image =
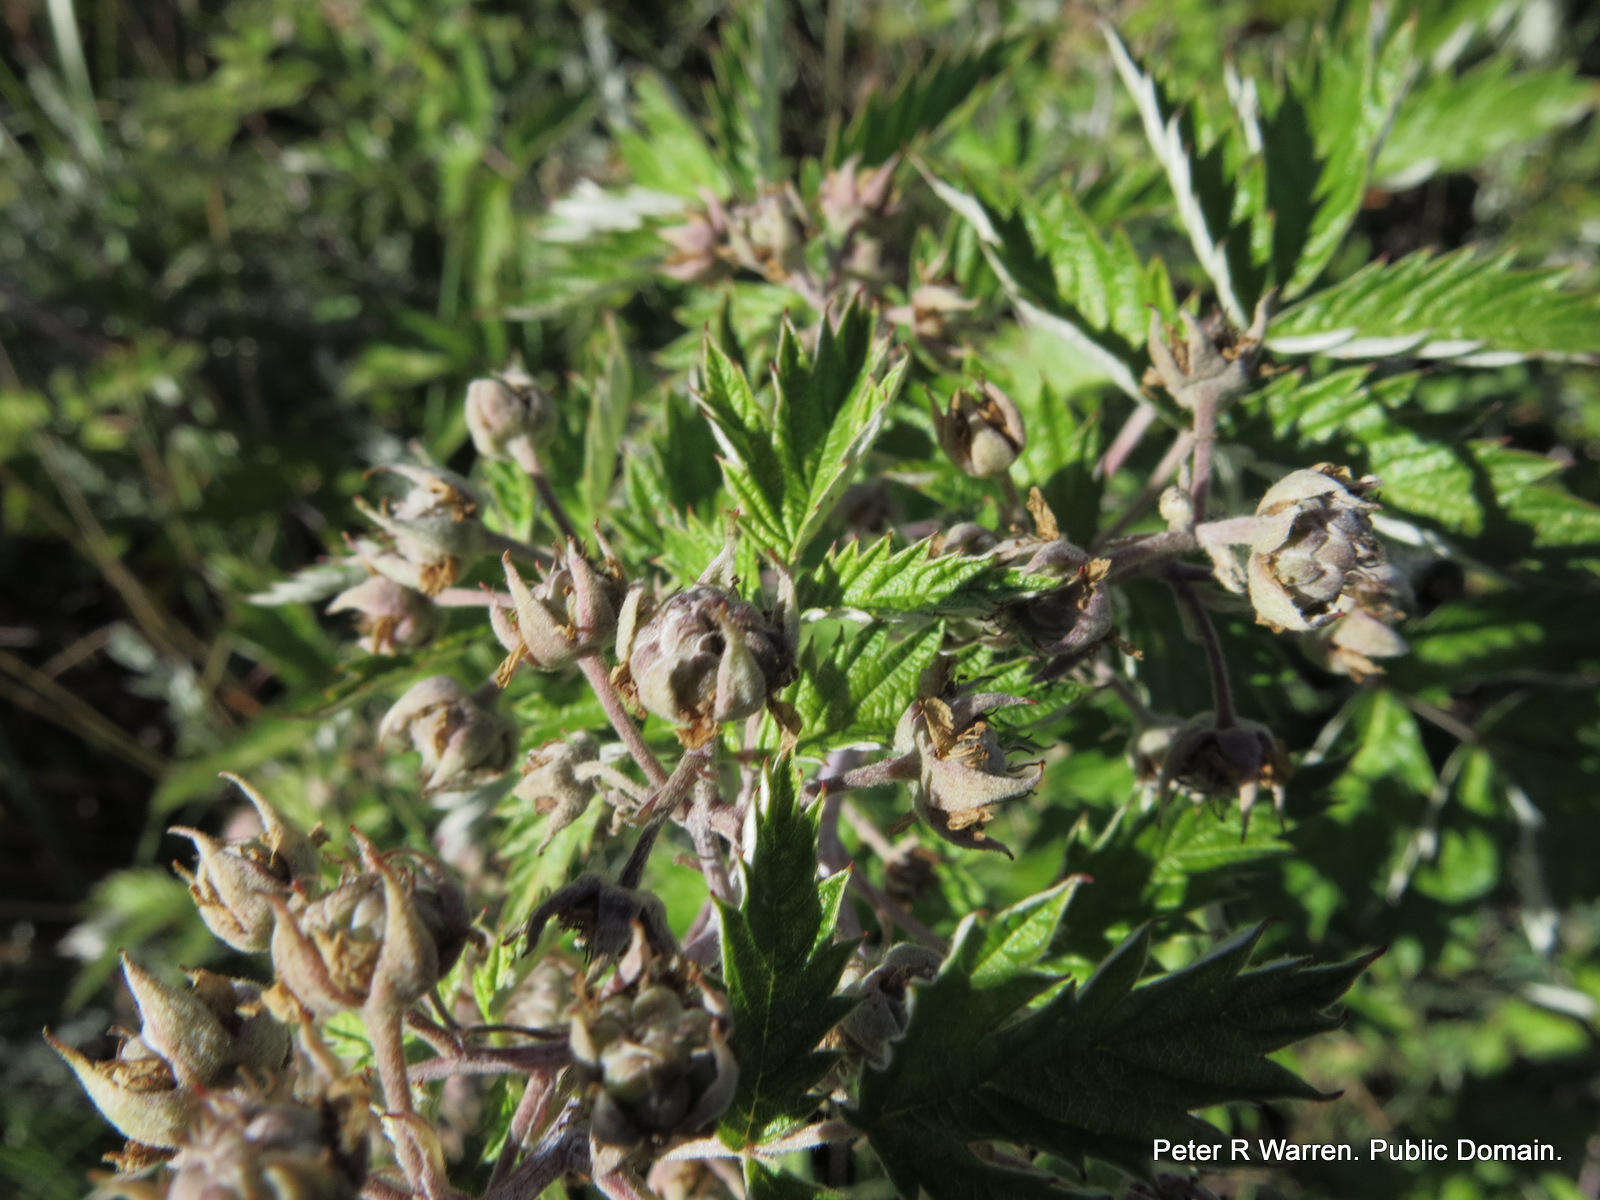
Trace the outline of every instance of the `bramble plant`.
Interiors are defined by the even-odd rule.
[[[317,563],[253,584],[239,642],[284,654],[286,695],[163,783],[159,812],[196,804],[223,769],[254,815],[172,827],[192,908],[219,944],[184,982],[158,942],[120,960],[138,1020],[98,1046],[48,1035],[102,1115],[127,1140],[95,1194],[137,1200],[526,1200],[583,1182],[613,1200],[816,1195],[1206,1197],[1205,1180],[1152,1174],[1152,1146],[1286,1127],[1325,1142],[1367,1127],[1324,1103],[1382,1065],[1384,1038],[1415,1037],[1423,952],[1460,964],[1517,938],[1515,981],[1534,1016],[1595,1012],[1594,915],[1561,933],[1557,913],[1585,896],[1570,869],[1541,867],[1540,825],[1593,829],[1567,784],[1594,759],[1594,638],[1562,626],[1595,599],[1600,509],[1559,482],[1560,458],[1520,445],[1504,414],[1536,392],[1592,440],[1600,306],[1591,271],[1516,265],[1517,243],[1383,254],[1364,213],[1378,195],[1568,127],[1594,99],[1483,45],[1500,17],[1367,12],[1166,71],[1145,22],[1060,33],[1026,27],[912,67],[817,138],[790,128],[782,9],[760,4],[726,19],[701,117],[655,72],[606,77],[607,126],[537,215],[457,254],[521,258],[516,289],[495,274],[470,301],[506,323],[457,338],[446,320],[409,320],[436,364],[427,437],[372,439]],[[1518,80],[1544,97],[1540,112],[1482,111],[1459,140],[1450,113]],[[1366,1040],[1328,1041],[1350,988]],[[1054,83],[1050,47],[1071,50],[1083,87]],[[1396,917],[1417,893],[1441,906],[1409,926]],[[1540,774],[1563,735],[1580,761]]]

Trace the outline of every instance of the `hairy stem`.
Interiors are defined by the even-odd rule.
[[[1217,405],[1209,399],[1202,399],[1194,411],[1194,439],[1190,491],[1193,508],[1193,521],[1198,522],[1204,520],[1211,484],[1213,456],[1216,438]]]
[[[509,448],[515,461],[531,478],[547,511],[558,528],[564,539],[581,544],[581,538],[548,480],[537,450],[529,437],[517,437],[510,443]]]
[[[1236,725],[1237,717],[1225,660],[1217,631],[1208,611],[1200,600],[1191,582],[1169,575],[1168,582],[1180,604],[1190,616],[1199,634],[1209,668],[1217,729],[1227,729]]]
[[[1098,462],[1094,472],[1096,477],[1106,479],[1113,477],[1142,441],[1145,435],[1158,418],[1160,412],[1154,404],[1147,401],[1140,403],[1130,414]]]
[[[1094,540],[1093,546],[1101,546],[1117,537],[1157,500],[1173,475],[1195,446],[1195,434],[1186,431],[1179,434],[1152,472],[1146,484],[1119,517]]]
[[[657,789],[667,781],[668,775],[646,742],[625,706],[600,656],[594,652],[579,656],[578,665],[598,698],[611,725],[650,784]]]
[[[530,1133],[544,1124],[555,1095],[558,1072],[551,1070],[535,1070],[529,1073],[526,1086],[513,1113],[506,1138],[486,1186],[485,1195],[492,1194],[509,1173]]]

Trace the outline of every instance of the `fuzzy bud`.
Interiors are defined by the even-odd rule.
[[[459,579],[463,562],[480,554],[486,545],[486,531],[477,516],[482,503],[464,477],[440,468],[400,464],[382,469],[405,478],[409,486],[399,499],[376,508],[357,498],[357,508],[392,541],[392,553],[372,555],[368,564],[398,583],[431,596]]]
[[[466,424],[475,448],[486,459],[505,459],[511,457],[510,444],[523,437],[537,445],[545,439],[554,424],[556,414],[550,399],[535,384],[532,378],[519,367],[514,366],[499,375],[475,379],[468,386],[464,406]]]
[[[173,1175],[164,1200],[355,1200],[366,1175],[369,1117],[354,1095],[308,1103],[222,1094],[208,1098],[172,1165]]]
[[[653,961],[638,978],[602,1001],[580,1002],[572,1017],[570,1035],[576,1080],[591,1105],[591,1153],[597,1173],[610,1171],[649,1149],[663,1150],[674,1140],[703,1131],[727,1106],[737,1083],[738,1065],[727,1043],[726,1004],[680,961]]]
[[[917,775],[914,802],[917,813],[944,839],[962,847],[1010,852],[1002,843],[988,837],[982,827],[994,817],[997,804],[1018,798],[1036,787],[1043,773],[1039,763],[1020,776],[1012,774],[987,714],[1001,708],[1033,703],[1024,699],[994,692],[954,697],[949,702],[934,695],[914,702],[901,719],[895,732],[894,753],[916,765]]]
[[[368,639],[372,654],[390,655],[426,644],[432,637],[438,625],[438,610],[422,593],[378,573],[339,593],[326,606],[327,613],[354,612],[358,631]]]
[[[614,636],[624,586],[616,570],[597,570],[575,545],[569,544],[557,567],[531,588],[512,563],[509,552],[501,559],[513,606],[491,605],[490,613],[492,628],[509,653],[495,677],[503,688],[521,661],[543,671],[568,667],[581,655],[597,650]]]
[[[406,737],[422,759],[422,783],[424,794],[470,790],[496,780],[509,768],[515,749],[515,730],[497,715],[478,703],[453,679],[443,675],[425,678],[408,689],[385,714],[377,730],[380,747],[399,737]]]
[[[942,411],[930,400],[937,436],[946,454],[966,474],[980,478],[1000,477],[1008,471],[1026,443],[1022,415],[1006,393],[985,380],[976,395],[962,388],[950,397],[947,409]]]
[[[1239,336],[1215,322],[1202,323],[1186,310],[1179,312],[1187,336],[1181,342],[1171,335],[1156,312],[1152,312],[1148,342],[1154,377],[1173,397],[1178,406],[1193,412],[1204,407],[1215,413],[1251,389],[1264,347],[1263,343],[1270,311],[1269,298],[1263,298],[1256,308],[1250,327]]]
[[[468,937],[470,922],[462,893],[441,865],[418,855],[403,863],[391,863],[358,835],[363,869],[349,873],[337,887],[317,899],[292,903],[276,898],[271,953],[280,983],[313,1015],[326,1017],[345,1009],[372,1005],[387,1009],[404,1008],[426,993],[453,964]]]
[[[890,323],[909,327],[915,336],[924,342],[937,343],[944,341],[958,315],[976,308],[978,303],[946,285],[925,283],[912,290],[906,304],[893,306],[885,310],[884,316]]]
[[[1272,796],[1275,810],[1282,814],[1286,782],[1291,769],[1283,744],[1261,723],[1245,720],[1220,728],[1211,713],[1203,714],[1173,733],[1158,782],[1158,792],[1163,795],[1174,787],[1198,800],[1213,797],[1238,797],[1245,832],[1255,800],[1264,788]]]
[[[892,1044],[903,1038],[909,1023],[908,1000],[910,986],[915,982],[933,979],[943,960],[939,953],[924,946],[903,943],[891,947],[880,962],[847,989],[846,993],[857,1000],[856,1006],[840,1024],[839,1032],[845,1045],[874,1069],[883,1070],[889,1065]]]
[[[892,192],[893,175],[899,161],[898,155],[867,171],[860,170],[858,158],[853,157],[839,167],[827,172],[818,188],[817,201],[824,221],[831,234],[841,236],[871,221],[880,219],[891,212],[893,207]]]
[[[795,650],[781,601],[779,613],[765,612],[722,588],[700,584],[670,596],[633,632],[618,641],[640,704],[650,713],[685,728],[692,744],[702,744],[722,722],[744,718],[758,712],[795,677]]]
[[[661,270],[670,277],[684,283],[705,283],[725,273],[729,226],[728,214],[717,197],[708,194],[704,197],[705,207],[691,215],[688,221],[682,224],[660,229],[659,234],[671,248]]]
[[[581,732],[529,751],[524,764],[522,777],[513,789],[513,795],[532,804],[537,812],[548,815],[544,838],[538,849],[542,852],[556,834],[577,820],[593,801],[597,788],[592,768],[598,762],[599,744],[592,734]]]
[[[236,776],[223,775],[243,791],[259,817],[262,833],[227,845],[196,829],[175,825],[169,832],[188,838],[196,848],[198,860],[192,873],[179,867],[203,921],[214,934],[234,949],[245,951],[266,950],[272,927],[271,897],[287,895],[291,882],[316,876],[318,862],[316,841],[282,820],[260,794]]]
[[[1389,562],[1369,518],[1376,505],[1369,499],[1379,484],[1371,477],[1354,480],[1346,470],[1325,465],[1292,473],[1268,490],[1261,500],[1249,538],[1250,555],[1246,568],[1247,590],[1260,622],[1274,629],[1311,634],[1311,648],[1329,668],[1362,678],[1382,672],[1372,659],[1405,653],[1406,643],[1389,627],[1399,621],[1408,588]]]

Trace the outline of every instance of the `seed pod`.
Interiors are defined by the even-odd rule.
[[[380,747],[403,735],[422,759],[422,788],[424,794],[469,790],[499,779],[509,767],[515,750],[515,733],[511,726],[490,710],[479,704],[455,680],[443,675],[423,679],[404,692],[383,717],[377,730]]]
[[[532,804],[536,811],[548,815],[545,836],[539,848],[541,853],[555,835],[578,819],[593,800],[597,790],[594,774],[584,769],[598,764],[599,744],[592,734],[581,732],[562,740],[548,743],[529,752],[524,762],[522,778],[512,790],[515,796]]]
[[[923,283],[912,291],[906,304],[888,307],[884,313],[885,319],[893,324],[909,327],[917,338],[927,343],[942,343],[946,338],[952,325],[958,316],[977,307],[977,301],[967,298],[953,288],[942,284]]]
[[[373,556],[369,564],[398,583],[431,596],[459,579],[463,561],[479,555],[487,544],[486,531],[477,516],[482,503],[465,479],[441,468],[399,464],[381,469],[405,478],[411,486],[397,501],[376,508],[358,498],[356,504],[360,511],[392,540],[393,553]]]
[[[438,624],[438,609],[421,593],[378,573],[335,596],[325,608],[328,613],[355,612],[358,631],[369,640],[372,654],[392,655],[402,649],[424,645],[431,639]]]
[[[1000,708],[1033,703],[1024,699],[993,692],[944,699],[932,695],[912,703],[897,725],[894,743],[895,755],[914,758],[919,774],[913,798],[917,813],[944,839],[962,847],[1000,851],[1010,856],[1007,847],[984,834],[983,826],[994,817],[996,805],[1022,796],[1036,787],[1042,775],[1042,764],[1034,764],[1030,772],[1012,776],[996,734],[984,716]]]
[[[171,1148],[179,1145],[199,1106],[195,1092],[178,1084],[170,1065],[138,1037],[124,1038],[112,1059],[96,1061],[56,1039],[47,1029],[44,1035],[48,1043],[69,1066],[102,1116],[130,1141],[160,1148]]]
[[[327,894],[307,902],[274,899],[275,923],[271,946],[274,967],[283,986],[313,1015],[325,1017],[351,1007],[375,1006],[387,1009],[404,1008],[428,992],[459,955],[471,927],[463,895],[441,865],[419,855],[400,865],[390,862],[357,834],[363,865]]]
[[[877,167],[866,171],[860,170],[858,157],[852,157],[840,166],[827,172],[818,188],[818,207],[830,232],[837,236],[852,232],[868,222],[879,220],[893,211],[892,185],[894,172],[900,161],[898,154]]]
[[[1236,797],[1240,807],[1243,831],[1247,832],[1251,810],[1262,788],[1272,795],[1275,810],[1282,815],[1286,782],[1292,770],[1284,746],[1264,725],[1247,719],[1219,728],[1212,713],[1204,713],[1187,723],[1172,738],[1157,784],[1159,794],[1164,795],[1174,787],[1199,801],[1211,797]]]
[[[702,583],[671,596],[633,632],[631,620],[627,639],[619,635],[619,655],[623,655],[639,702],[647,711],[684,728],[684,738],[692,745],[703,744],[722,722],[744,718],[758,712],[795,677],[795,653],[787,615],[793,603],[786,595],[775,612],[764,612],[722,588]]]
[[[692,214],[686,223],[660,229],[659,234],[672,248],[662,266],[663,273],[683,283],[704,283],[726,273],[727,269],[729,226],[728,213],[714,195],[703,193],[704,208]]]
[[[708,988],[688,963],[675,957],[663,959],[646,954],[642,973],[602,1001],[581,998],[573,1012],[569,1037],[574,1059],[573,1072],[581,1094],[590,1105],[591,1153],[596,1173],[606,1173],[650,1151],[661,1151],[677,1140],[703,1131],[728,1105],[737,1082],[738,1067],[727,1042],[726,1001]]]
[[[506,459],[512,456],[511,445],[520,438],[538,445],[545,441],[555,422],[556,414],[553,404],[520,366],[512,366],[501,374],[473,380],[468,386],[464,406],[466,424],[475,448],[486,459]]]
[[[911,983],[933,979],[941,964],[943,956],[929,948],[902,942],[890,948],[880,961],[846,989],[846,994],[858,1000],[856,1005],[838,1027],[841,1040],[846,1050],[876,1069],[883,1070],[889,1065],[892,1045],[905,1035],[909,1023],[908,996]]]
[[[174,825],[169,831],[189,839],[195,846],[199,858],[193,873],[174,867],[187,883],[202,920],[214,934],[234,949],[253,952],[266,949],[273,921],[269,897],[286,895],[292,881],[314,877],[318,868],[317,842],[285,822],[257,792],[237,776],[223,774],[243,792],[261,819],[262,834],[226,845],[199,830]]]
[[[1159,314],[1152,311],[1148,341],[1155,381],[1168,390],[1180,407],[1194,411],[1204,406],[1215,412],[1249,391],[1254,382],[1270,312],[1270,299],[1264,297],[1255,310],[1250,328],[1237,335],[1217,321],[1202,323],[1186,310],[1179,313],[1187,338],[1179,342],[1163,325]]]
[[[284,1098],[268,1099],[239,1093],[208,1096],[172,1165],[173,1174],[164,1200],[355,1200],[366,1177],[370,1121],[352,1093],[305,1103]]]
[[[491,605],[490,618],[497,636],[509,653],[495,677],[503,688],[520,662],[527,662],[541,671],[569,667],[581,655],[595,651],[614,637],[624,588],[619,572],[595,569],[577,546],[569,543],[556,568],[531,588],[512,563],[509,552],[502,559],[507,584],[514,606]]]
[[[951,396],[946,410],[942,411],[930,400],[937,436],[946,454],[966,474],[981,478],[1001,476],[1008,471],[1026,442],[1022,416],[1007,394],[992,383],[983,381],[976,396],[962,388]]]

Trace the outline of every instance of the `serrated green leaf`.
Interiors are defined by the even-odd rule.
[[[1006,291],[1023,324],[1035,327],[1062,341],[1131,398],[1144,400],[1133,366],[1135,348],[1142,345],[1148,325],[1147,304],[1169,314],[1173,307],[1170,279],[1159,262],[1141,268],[1121,235],[1106,243],[1068,197],[1060,197],[1052,219],[1033,213],[1019,199],[1005,212],[972,189],[961,189],[922,169],[929,186],[972,230],[988,263]],[[1140,324],[1133,327],[1131,315],[1136,308],[1143,316]]]
[[[1117,72],[1135,104],[1146,138],[1165,172],[1176,203],[1178,218],[1201,266],[1217,291],[1218,299],[1229,318],[1242,327],[1250,318],[1241,300],[1226,244],[1229,230],[1216,214],[1231,212],[1236,206],[1228,182],[1213,165],[1196,153],[1194,128],[1166,102],[1157,79],[1137,63],[1110,24],[1102,27]]]
[[[966,555],[935,556],[928,539],[896,551],[892,535],[871,542],[853,541],[831,550],[820,565],[800,581],[797,591],[802,609],[846,610],[878,617],[981,611],[1006,593],[1002,580],[1007,573],[988,559]]]
[[[1370,960],[1370,956],[1332,967],[1285,959],[1248,969],[1260,927],[1230,939],[1190,966],[1135,987],[1147,955],[1148,931],[1129,936],[1079,992],[1065,987],[1042,1005],[1027,1005],[1048,982],[1030,961],[1049,942],[1011,912],[995,920],[1008,930],[986,937],[971,918],[963,924],[937,979],[917,990],[909,1029],[886,1070],[867,1072],[851,1121],[864,1130],[900,1192],[940,1200],[998,1195],[1047,1196],[1050,1181],[992,1165],[970,1153],[973,1142],[1014,1141],[1077,1163],[1089,1156],[1141,1170],[1155,1135],[1213,1141],[1222,1134],[1191,1114],[1197,1108],[1231,1101],[1318,1097],[1319,1092],[1265,1055],[1339,1023],[1330,1008]],[[1012,1011],[999,1012],[1002,992]]]
[[[636,185],[659,192],[693,198],[702,187],[719,196],[726,195],[730,186],[727,171],[684,106],[660,75],[645,71],[634,83],[635,98],[630,113],[635,126],[617,132],[616,147]]]
[[[832,941],[847,875],[839,874],[817,883],[816,813],[801,812],[791,762],[782,757],[764,772],[757,801],[755,848],[745,871],[745,898],[737,910],[721,905],[722,962],[732,1016],[732,1045],[739,1064],[738,1089],[719,1126],[719,1135],[731,1148],[742,1149],[769,1141],[803,1122],[818,1102],[811,1092],[835,1057],[817,1049],[824,1036],[851,1009],[850,1001],[834,994],[854,944]]]
[[[908,359],[901,359],[878,379],[888,346],[873,336],[873,317],[866,308],[852,304],[835,321],[823,320],[814,355],[807,352],[794,328],[784,322],[772,370],[772,385],[763,403],[741,368],[708,337],[696,397],[723,450],[723,473],[727,488],[751,535],[788,564],[796,564],[827,518],[859,460],[880,430],[886,408],[898,391]]]
[[[950,56],[905,72],[895,88],[871,91],[834,149],[830,158],[836,165],[856,156],[862,165],[871,168],[911,145],[919,136],[936,130],[952,113],[964,106],[983,85],[1001,72],[1014,44],[997,42],[981,49]]]
[[[801,651],[800,674],[791,699],[803,725],[797,749],[813,755],[847,744],[887,745],[903,712],[916,697],[919,679],[938,651],[944,632],[939,624],[898,636],[886,626],[875,625],[818,631]]]
[[[1402,102],[1377,160],[1375,179],[1383,186],[1397,191],[1412,187],[1437,174],[1492,163],[1497,154],[1546,135],[1577,119],[1596,104],[1593,87],[1564,67],[1536,68],[1519,64],[1513,54],[1501,52],[1459,73],[1445,71],[1414,87]]]
[[[1452,360],[1468,366],[1492,366],[1539,358],[1595,360],[1600,353],[1600,304],[1594,295],[1565,288],[1568,272],[1558,269],[1513,270],[1507,255],[1486,256],[1469,247],[1443,255],[1423,250],[1393,263],[1374,262],[1350,277],[1303,300],[1273,319],[1267,338],[1268,347],[1279,354],[1324,354],[1337,358],[1382,358],[1398,356]]]

